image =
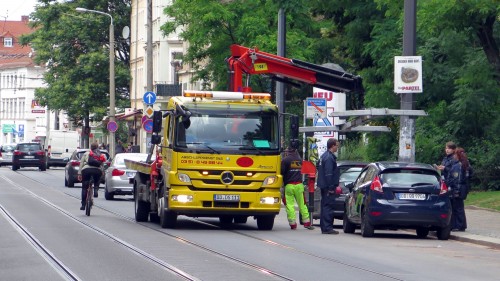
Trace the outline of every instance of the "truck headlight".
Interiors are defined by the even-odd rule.
[[[260,203],[263,204],[275,204],[279,203],[279,197],[261,197],[260,199]]]
[[[182,203],[192,202],[193,200],[193,196],[191,195],[172,195],[172,201],[174,201]]]
[[[178,179],[182,182],[187,183],[191,183],[190,177],[188,175],[181,173],[178,174]]]
[[[263,185],[271,185],[275,183],[277,179],[277,177],[275,176],[270,176],[264,179],[266,180],[263,181]]]

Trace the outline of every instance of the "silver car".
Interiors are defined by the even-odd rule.
[[[16,144],[4,144],[0,146],[0,166],[3,166],[12,165],[12,161],[13,151],[15,150]]]
[[[116,155],[108,169],[106,170],[105,177],[105,187],[104,191],[106,200],[113,200],[115,195],[133,195],[133,185],[129,182],[129,178],[134,178],[136,171],[134,170],[127,169],[125,165],[125,159],[128,159],[138,161],[146,161],[148,154],[144,153],[120,153]]]

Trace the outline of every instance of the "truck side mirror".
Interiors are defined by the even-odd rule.
[[[162,115],[161,111],[154,111],[153,116],[153,126],[152,131],[153,133],[157,133],[161,132],[162,126]]]

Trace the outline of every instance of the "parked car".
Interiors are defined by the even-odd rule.
[[[23,143],[18,143],[15,148],[13,152],[12,159],[12,170],[17,170],[23,167],[38,167],[40,171],[45,171],[47,162],[46,154],[42,147],[40,143],[32,142],[27,142]]]
[[[129,182],[129,179],[135,177],[136,170],[127,169],[125,165],[125,159],[133,160],[138,161],[146,161],[148,154],[144,153],[120,153],[115,156],[110,166],[106,171],[105,176],[105,187],[104,191],[106,200],[113,200],[115,195],[133,195],[133,184]]]
[[[16,144],[4,144],[0,146],[0,166],[3,166],[12,165],[12,158],[13,152],[15,149]]]
[[[89,151],[89,149],[76,149],[72,154],[69,159],[65,167],[65,187],[74,187],[74,183],[82,183],[78,179],[78,173],[79,169],[80,161],[83,156],[85,152]],[[107,160],[105,164],[105,168],[110,165],[110,156],[107,150],[100,150],[105,156]],[[101,183],[105,183],[104,174],[101,178]]]
[[[396,229],[400,228],[415,229],[418,237],[423,238],[427,237],[429,231],[437,231],[437,237],[441,240],[447,240],[450,235],[450,220],[452,211],[447,187],[437,171],[431,165],[418,163],[384,162],[374,162],[364,168],[354,183],[347,185],[350,191],[345,200],[346,207],[343,222],[343,232],[354,234],[356,227],[360,226],[362,237],[372,237],[375,229]]]
[[[337,164],[339,168],[340,172],[340,176],[339,185],[341,189],[341,195],[335,199],[334,214],[334,219],[343,219],[345,196],[350,192],[346,186],[348,184],[354,182],[361,171],[368,163],[363,162],[343,161],[339,161]],[[321,205],[321,193],[320,188],[316,187],[314,195],[314,212],[312,213],[313,219],[320,219]]]

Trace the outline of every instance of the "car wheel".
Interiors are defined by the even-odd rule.
[[[105,198],[107,200],[114,200],[114,193],[112,192],[108,192],[108,188],[106,184],[104,192]]]
[[[449,225],[438,229],[436,234],[437,234],[438,241],[439,240],[448,240],[450,236],[451,228],[451,226]]]
[[[343,232],[346,233],[354,233],[356,228],[356,225],[350,222],[348,218],[346,213],[344,211],[343,222]]]
[[[64,183],[65,187],[68,187],[68,181],[65,175]]]
[[[74,182],[71,177],[72,176],[68,177],[67,182],[67,186],[70,187],[74,187]]]
[[[361,235],[364,237],[370,237],[374,235],[374,229],[372,225],[371,225],[369,221],[368,212],[367,212],[363,209],[362,213],[361,228]]]
[[[429,229],[428,228],[420,227],[416,229],[416,233],[419,238],[425,238],[427,237],[429,233]]]

